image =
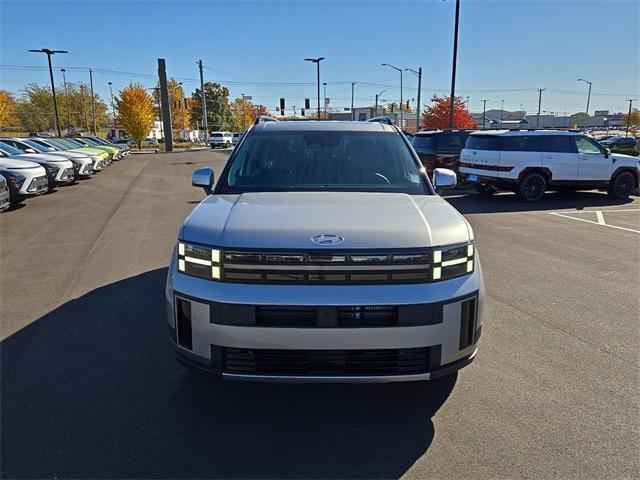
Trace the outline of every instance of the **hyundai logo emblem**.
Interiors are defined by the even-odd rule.
[[[320,234],[311,238],[312,242],[318,245],[325,246],[334,246],[343,243],[345,239],[343,236],[334,234]]]

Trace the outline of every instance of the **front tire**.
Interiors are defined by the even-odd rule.
[[[532,172],[524,175],[518,184],[516,191],[518,198],[522,201],[529,203],[540,201],[544,197],[547,186],[547,180],[545,176],[538,172]]]
[[[610,181],[608,189],[608,194],[611,198],[618,199],[627,199],[631,194],[636,186],[636,180],[633,174],[627,171],[624,171],[619,173]]]

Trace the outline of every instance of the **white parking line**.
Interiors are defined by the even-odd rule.
[[[596,214],[596,221],[575,217],[567,214],[567,212],[559,213],[561,212],[547,212],[549,214],[584,222],[616,229],[638,233],[640,234],[640,230],[637,230],[608,224],[605,222],[603,213],[612,212],[640,212],[640,209],[611,209],[609,210],[600,210],[596,211],[592,210],[587,210],[571,212],[571,214],[594,213]]]

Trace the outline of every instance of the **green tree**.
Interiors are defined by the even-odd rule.
[[[132,84],[120,91],[119,97],[116,100],[116,106],[120,120],[132,139],[137,142],[139,150],[141,148],[141,143],[147,136],[153,127],[154,115],[153,101],[151,97],[143,86],[136,84]]]
[[[34,84],[28,84],[25,88],[25,94],[17,101],[16,115],[24,128],[30,131],[46,131],[55,129],[55,120],[53,104],[53,98],[50,88]],[[67,83],[68,97],[64,89],[57,91],[57,98],[60,122],[63,129],[69,127],[90,129],[92,122],[92,110],[90,89],[83,83]],[[95,94],[96,112],[96,121],[98,128],[106,127],[109,123],[106,103]]]
[[[231,126],[232,122],[231,117],[231,111],[229,103],[229,90],[225,87],[213,82],[206,82],[204,86],[206,101],[207,119],[210,130],[228,130]],[[191,115],[192,123],[201,122],[202,116],[202,95],[200,89],[197,89],[192,95],[192,106]]]

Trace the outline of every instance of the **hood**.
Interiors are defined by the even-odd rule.
[[[471,238],[467,222],[455,209],[439,196],[431,195],[413,196],[399,193],[303,192],[285,192],[281,193],[247,193],[239,195],[210,196],[194,209],[183,225],[179,237],[186,241],[224,247],[243,248],[288,248],[303,249],[324,248],[311,242],[311,238],[320,234],[338,234],[346,240],[334,249],[386,248],[415,248],[466,242]]]
[[[611,153],[610,155],[613,160],[620,166],[624,165],[627,166],[635,166],[637,167],[640,163],[640,157],[637,157],[629,155],[617,153]]]
[[[88,153],[84,153],[76,152],[68,150],[69,151],[62,151],[50,152],[45,155],[53,155],[62,158],[77,160],[90,160],[90,157]]]
[[[37,168],[41,168],[39,164],[32,162],[27,159],[21,159],[22,156],[14,156],[10,157],[0,157],[0,168],[4,168],[13,170],[26,169]]]
[[[68,159],[64,157],[56,155],[46,154],[22,154],[16,157],[22,159],[35,162],[39,162],[56,163],[65,164],[70,163]]]

